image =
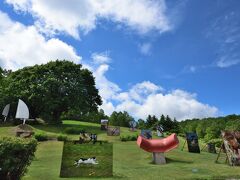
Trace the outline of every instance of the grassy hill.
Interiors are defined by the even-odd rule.
[[[231,167],[226,164],[224,164],[225,158],[222,153],[221,163],[214,163],[218,154],[211,154],[206,152],[202,152],[199,154],[188,153],[186,148],[181,152],[181,148],[184,141],[181,137],[179,148],[165,154],[167,159],[167,165],[156,165],[151,163],[151,154],[144,151],[137,146],[135,142],[121,142],[119,137],[106,136],[106,132],[100,130],[100,125],[96,124],[76,121],[64,121],[63,125],[55,126],[37,125],[33,127],[35,132],[43,132],[52,137],[57,137],[58,134],[64,134],[66,128],[73,127],[82,128],[93,133],[98,133],[98,139],[107,140],[113,143],[113,178],[106,178],[109,179],[121,178],[128,179],[217,179],[236,178],[240,178],[240,167]],[[63,147],[63,143],[56,141],[48,141],[39,143],[35,159],[30,166],[29,170],[23,179],[25,180],[36,179],[49,179],[53,180],[58,179],[65,179],[63,178],[59,178]],[[14,127],[9,125],[0,126],[0,136],[14,136]],[[121,128],[121,134],[124,135],[137,133],[139,132],[130,132],[128,128]],[[69,138],[74,139],[79,139],[78,135],[69,135]],[[74,178],[67,178],[68,180]]]

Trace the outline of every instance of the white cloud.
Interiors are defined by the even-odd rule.
[[[154,115],[158,117],[162,114],[168,115],[173,118],[177,118],[177,120],[182,120],[190,118],[201,118],[205,117],[216,116],[218,112],[218,110],[216,107],[207,105],[197,101],[195,94],[191,94],[185,91],[181,90],[174,90],[176,91],[166,93],[166,94],[162,93],[150,94],[146,97],[142,97],[142,101],[138,102],[133,100],[127,100],[122,102],[116,106],[116,111],[128,111],[132,115],[137,118],[141,118],[145,119],[149,114]]]
[[[140,45],[139,46],[140,52],[144,55],[150,55],[151,54],[151,50],[152,46],[151,43],[144,43]]]
[[[177,120],[182,120],[190,118],[202,118],[207,117],[216,116],[219,112],[217,108],[213,106],[199,102],[197,99],[197,94],[184,91],[180,89],[176,89],[168,92],[160,86],[153,83],[149,81],[145,81],[138,83],[134,85],[126,91],[122,91],[118,85],[112,82],[107,79],[106,74],[109,68],[109,64],[101,64],[100,66],[96,67],[94,71],[94,75],[96,78],[96,84],[100,94],[103,99],[103,104],[100,108],[104,110],[106,114],[110,115],[114,111],[126,111],[136,118],[140,118],[145,119],[149,114],[158,116],[158,117],[162,114],[168,115],[173,118],[177,118]]]
[[[131,97],[133,101],[134,100],[138,102],[141,102],[145,100],[143,99],[150,95],[155,93],[161,90],[162,92],[163,90],[163,88],[158,86],[154,84],[149,81],[145,81],[141,83],[139,83],[135,85],[130,89],[128,95],[129,93],[130,99]]]
[[[7,14],[0,11],[0,56],[0,65],[5,68],[15,70],[23,67],[32,65],[45,63],[51,60],[61,59],[65,59],[80,63],[81,57],[76,54],[74,48],[58,39],[54,38],[47,40],[38,32],[34,26],[26,26],[18,22],[15,22],[10,19]]]
[[[102,98],[107,101],[107,100],[114,99],[114,98],[119,91],[121,90],[118,85],[112,82],[107,79],[105,74],[108,70],[109,69],[109,65],[105,64],[103,64],[98,67],[97,68],[93,73],[96,79],[96,84],[99,89],[99,92]]]
[[[221,57],[220,58],[217,62],[217,66],[221,68],[225,68],[230,67],[234,65],[238,65],[236,64],[240,63],[240,55],[239,58],[235,57],[234,58],[232,53],[230,56],[230,54],[228,55],[224,55]]]
[[[215,18],[213,23],[212,21],[211,25],[207,28],[207,32],[206,34],[207,38],[211,39],[214,44],[214,46],[216,50],[216,60],[214,64],[216,66],[220,68],[227,68],[232,66],[237,65],[240,63],[240,55],[239,51],[240,45],[239,43],[240,39],[240,13],[237,11],[233,11],[229,12],[229,11],[225,13],[224,13],[219,17]]]
[[[111,59],[109,56],[109,52],[108,51],[104,51],[106,52],[96,53],[96,52],[91,55],[91,57],[93,60],[95,64],[103,64],[108,63],[112,60]]]
[[[155,30],[161,33],[172,29],[170,21],[166,15],[167,8],[165,4],[165,0],[113,0],[80,0],[82,1],[76,0],[43,0],[39,1],[31,0],[6,0],[7,3],[12,5],[16,11],[28,12],[32,14],[36,21],[35,25],[40,29],[46,33],[53,34],[59,32],[64,32],[76,38],[79,38],[79,30],[84,33],[86,33],[92,30],[97,26],[100,19],[105,19],[122,24],[140,33],[146,33],[150,31]]]

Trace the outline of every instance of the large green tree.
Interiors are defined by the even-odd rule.
[[[66,60],[62,61],[56,60],[58,61],[52,61],[46,64],[29,67],[24,68],[11,73],[7,76],[5,91],[9,102],[16,102],[18,98],[23,99],[29,106],[31,115],[33,118],[37,117],[41,117],[50,123],[60,123],[60,117],[62,113],[71,110],[76,110],[81,114],[85,114],[90,112],[97,111],[98,106],[102,104],[102,101],[95,86],[95,81],[91,72],[87,69],[83,69],[81,65]]]
[[[110,122],[111,125],[118,126],[129,127],[129,122],[134,120],[134,118],[127,113],[129,112],[123,111],[125,112],[120,112],[122,111],[118,112],[114,111],[109,118]]]

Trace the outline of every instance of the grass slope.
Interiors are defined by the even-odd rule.
[[[180,151],[184,140],[180,138],[180,147],[166,154],[168,163],[165,165],[155,165],[151,163],[151,154],[144,151],[137,146],[135,142],[121,142],[118,137],[106,136],[106,132],[100,130],[100,125],[96,124],[74,121],[64,121],[64,124],[58,127],[50,126],[34,126],[35,131],[43,131],[52,136],[56,136],[60,133],[64,133],[64,128],[69,127],[84,127],[85,129],[98,134],[98,138],[102,140],[108,140],[113,143],[113,170],[114,178],[135,179],[221,179],[240,178],[240,167],[231,167],[225,164],[224,163],[224,156],[222,156],[222,163],[216,164],[215,161],[218,154],[213,154],[202,152],[199,154],[187,153],[186,146],[184,151]],[[39,144],[36,155],[36,160],[34,160],[29,168],[29,171],[23,179],[49,179],[53,180],[58,179],[64,179],[59,177],[62,155],[63,143],[55,141],[51,141],[45,142]],[[8,126],[0,127],[0,136],[9,136],[13,135],[10,130],[14,127]],[[121,134],[134,134],[126,128],[121,128]],[[71,135],[70,137],[74,139],[78,139],[78,135]],[[75,178],[66,178],[69,180]]]

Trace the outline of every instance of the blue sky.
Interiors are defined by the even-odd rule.
[[[206,0],[197,1],[185,0],[129,0],[117,1],[104,0],[100,2],[95,0],[83,1],[72,0],[68,1],[46,0],[41,1],[25,0],[21,1],[13,0],[0,1],[0,65],[5,68],[16,70],[25,66],[44,63],[56,59],[68,59],[81,64],[92,71],[96,79],[96,83],[104,102],[102,107],[108,115],[113,111],[127,111],[136,118],[144,118],[149,114],[160,116],[160,114],[167,114],[180,120],[188,118],[215,116],[240,113],[240,85],[238,84],[240,68],[240,0],[216,0],[212,1]]]

